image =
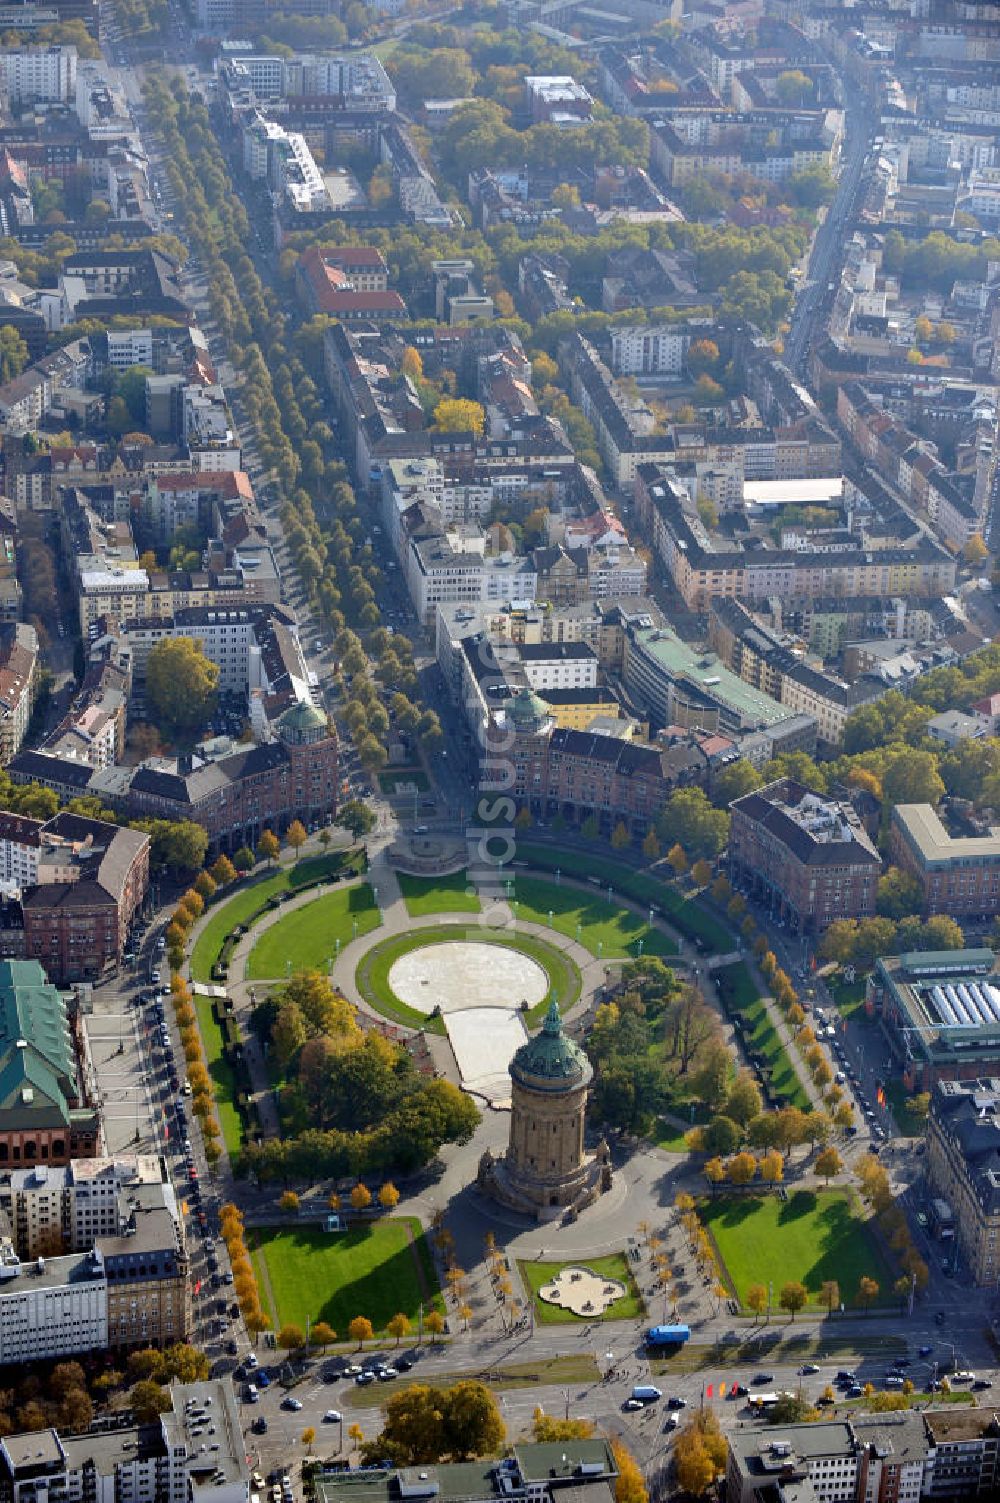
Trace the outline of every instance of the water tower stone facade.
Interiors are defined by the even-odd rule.
[[[585,1111],[593,1070],[583,1050],[565,1033],[557,1004],[552,1002],[540,1033],[520,1047],[511,1062],[511,1120],[507,1153],[497,1161],[488,1150],[480,1162],[479,1185],[508,1206],[541,1219],[554,1219],[570,1208],[579,1210],[610,1184],[609,1152],[603,1142],[594,1156],[585,1153]]]

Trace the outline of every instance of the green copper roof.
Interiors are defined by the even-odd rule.
[[[279,730],[300,734],[327,727],[327,719],[321,710],[311,704],[300,701],[285,711],[279,718],[277,723]]]
[[[0,961],[0,1123],[5,1131],[17,1126],[54,1125],[68,1121],[67,1089],[71,1089],[75,1076],[74,1054],[63,997],[48,981],[39,962],[31,961]]]
[[[507,714],[516,729],[525,729],[534,728],[550,718],[551,712],[544,700],[526,686],[513,698],[507,710]]]
[[[509,1068],[513,1079],[530,1086],[552,1089],[575,1087],[590,1080],[593,1072],[589,1060],[580,1047],[564,1033],[558,1005],[553,1000],[546,1015],[541,1031],[518,1049]]]

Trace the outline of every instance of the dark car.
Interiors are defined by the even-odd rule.
[[[761,1372],[754,1375],[750,1382],[754,1386],[765,1386],[773,1382],[774,1375],[770,1373]]]
[[[974,1391],[981,1391],[993,1388],[992,1380],[983,1378],[979,1378],[974,1381],[971,1386]]]
[[[846,1397],[850,1399],[859,1398],[863,1396],[864,1390],[861,1384],[855,1383],[846,1388]]]
[[[375,1378],[375,1374],[370,1371],[364,1371],[356,1375],[354,1380],[357,1386],[367,1386],[374,1382]]]
[[[414,1365],[413,1359],[406,1357],[400,1357],[395,1363],[396,1370],[401,1373],[411,1371]]]
[[[667,1408],[671,1410],[679,1410],[687,1407],[687,1400],[679,1396],[669,1396],[667,1402]]]
[[[252,1422],[251,1429],[253,1433],[261,1435],[267,1433],[268,1428],[267,1421],[263,1416],[259,1416]]]
[[[735,1384],[730,1391],[732,1397],[749,1397],[749,1389],[746,1385],[740,1384]]]

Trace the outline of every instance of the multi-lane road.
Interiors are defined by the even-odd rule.
[[[845,146],[837,193],[815,235],[806,277],[793,311],[790,330],[785,341],[785,361],[798,376],[803,375],[807,352],[833,299],[830,284],[835,281],[848,227],[853,220],[864,167],[871,149],[875,125],[863,96],[852,90],[847,95]]]

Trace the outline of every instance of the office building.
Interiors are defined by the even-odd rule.
[[[936,952],[915,952],[879,957],[867,984],[866,1000],[870,1011],[880,1019],[895,1065],[909,1091],[926,1091],[942,1080],[974,1080],[987,1075],[1000,1075],[1000,979],[993,950],[986,948]]]
[[[796,933],[818,933],[836,919],[873,917],[881,859],[852,805],[823,797],[793,779],[784,778],[735,800],[730,806],[729,873],[734,886],[766,904],[773,915]]]
[[[1000,832],[993,830],[987,835],[952,837],[930,804],[899,804],[893,808],[890,841],[893,859],[899,866],[916,876],[922,886],[924,913],[944,914],[956,917],[988,917],[1000,913]]]

